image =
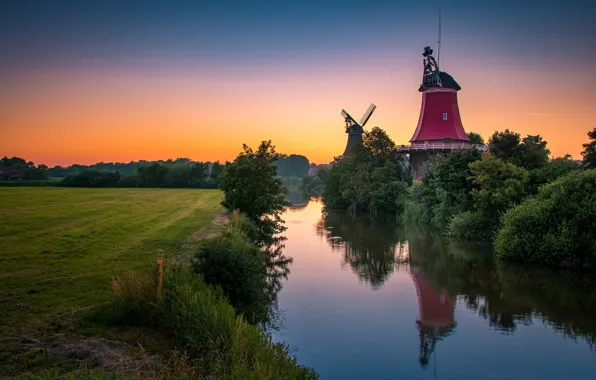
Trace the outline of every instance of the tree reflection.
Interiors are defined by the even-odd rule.
[[[266,261],[267,275],[265,292],[268,300],[268,310],[267,317],[259,323],[263,329],[267,331],[277,330],[281,327],[282,321],[282,313],[279,309],[278,302],[278,295],[282,288],[283,282],[287,278],[290,273],[290,265],[293,261],[293,259],[284,255],[283,250],[286,246],[282,243],[286,238],[280,238],[276,243],[262,248],[266,255]]]
[[[456,324],[453,313],[457,301],[486,320],[491,328],[502,334],[514,334],[520,325],[536,323],[545,323],[569,338],[585,340],[592,348],[596,347],[596,277],[558,270],[543,269],[494,261],[491,246],[464,245],[445,241],[442,237],[430,235],[424,231],[413,227],[400,228],[390,223],[376,223],[366,219],[356,220],[343,213],[327,210],[316,225],[316,234],[326,240],[333,250],[342,254],[344,264],[349,266],[356,275],[374,289],[380,288],[396,269],[409,270],[417,290],[420,314],[417,323],[420,336],[420,361],[423,366],[427,364],[438,342],[454,333]]]
[[[400,240],[398,231],[393,224],[381,224],[365,219],[355,219],[346,213],[334,211],[326,211],[316,225],[317,234],[328,241],[334,251],[343,253],[344,264],[349,265],[353,271],[361,280],[370,285],[372,289],[379,289],[399,264],[405,262],[407,253],[404,242]]]
[[[413,233],[409,233],[410,264],[422,268],[435,288],[443,288],[463,301],[468,308],[487,320],[490,326],[502,333],[513,334],[519,325],[527,325],[536,322],[546,323],[569,338],[577,339],[582,338],[593,348],[596,342],[596,280],[593,276],[559,270],[553,270],[546,268],[537,268],[493,260],[490,248],[457,244],[453,243],[445,244],[441,239]]]

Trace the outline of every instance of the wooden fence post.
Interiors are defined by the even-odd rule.
[[[158,276],[157,293],[158,297],[161,297],[162,287],[163,267],[164,258],[164,254],[163,250],[158,250],[157,253],[158,272]]]

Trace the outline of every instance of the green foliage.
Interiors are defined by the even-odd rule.
[[[238,210],[246,215],[257,227],[265,243],[273,236],[285,230],[281,216],[283,209],[289,204],[285,199],[287,192],[277,176],[277,167],[273,164],[283,156],[275,151],[275,148],[270,141],[263,141],[255,152],[245,144],[242,151],[233,162],[228,162],[220,177],[221,183],[220,187],[224,193],[223,206],[230,211]]]
[[[382,129],[376,127],[363,137],[363,146],[354,146],[347,155],[341,159],[336,161],[330,169],[320,171],[319,176],[323,181],[322,197],[326,207],[333,209],[347,209],[352,213],[365,212],[375,216],[388,215],[401,217],[407,193],[407,180],[404,168],[402,164],[403,157],[398,154],[394,143]]]
[[[284,157],[279,158],[275,163],[278,169],[278,175],[282,177],[292,177],[301,178],[307,176],[310,168],[310,164],[309,160],[305,156],[292,154],[290,156]]]
[[[536,194],[540,186],[552,182],[558,178],[572,172],[580,169],[580,164],[576,161],[571,159],[569,155],[556,158],[551,160],[545,165],[539,168],[530,171],[528,176],[525,181],[525,189],[528,194]]]
[[[23,179],[24,180],[45,180],[49,179],[49,171],[47,166],[42,164],[35,167],[29,167],[24,170]]]
[[[157,297],[152,285],[152,281],[131,271],[115,280],[115,284],[127,284],[123,286],[114,286],[112,300],[101,308],[95,317],[111,325],[118,324],[140,326],[169,331],[176,346],[186,352],[190,359],[195,360],[196,366],[192,371],[197,378],[258,379],[276,379],[280,378],[303,379],[317,379],[317,374],[311,369],[298,365],[295,358],[289,352],[289,347],[284,344],[272,342],[270,338],[257,327],[246,323],[242,316],[237,316],[234,309],[220,292],[207,285],[201,277],[193,274],[189,269],[179,266],[165,267],[162,297]],[[147,313],[152,318],[143,318],[139,312]]]
[[[413,209],[420,213],[415,216],[416,221],[441,231],[445,230],[453,216],[458,213],[470,210],[474,204],[471,194],[474,184],[471,178],[472,174],[469,164],[481,159],[481,153],[475,149],[466,150],[456,150],[444,155],[437,155],[430,160],[427,170],[422,177],[420,185],[414,186],[411,191],[411,202],[408,206],[409,210],[408,215],[410,219],[414,216]]]
[[[521,166],[529,170],[535,169],[545,166],[549,159],[550,150],[546,148],[547,142],[543,140],[540,135],[529,135],[521,140],[522,142],[519,147],[519,161],[518,166]]]
[[[582,163],[583,168],[588,169],[596,169],[596,128],[592,129],[594,130],[588,132],[588,136],[590,140],[588,143],[583,144],[583,148],[582,155],[583,158]]]
[[[494,231],[499,226],[492,215],[487,215],[479,211],[466,211],[461,213],[454,215],[449,224],[446,231],[447,236],[460,240],[464,240],[478,242],[490,241],[493,239]]]
[[[103,172],[95,170],[91,170],[75,175],[70,175],[61,181],[61,186],[74,187],[113,187],[117,186],[121,178],[121,174],[118,172]]]
[[[583,172],[574,172],[540,188],[539,193],[506,213],[503,218],[503,226],[499,232],[495,244],[495,252],[498,257],[532,263],[594,271],[596,267],[596,170],[588,170]]]
[[[398,153],[395,143],[384,130],[378,127],[375,127],[369,132],[363,135],[363,145],[370,158],[371,158],[375,167],[382,166],[388,161],[396,163],[402,158]]]
[[[471,144],[476,144],[483,145],[485,144],[484,139],[480,134],[473,132],[469,132],[468,135]]]
[[[243,314],[248,321],[254,324],[267,321],[270,301],[266,292],[267,284],[267,273],[266,262],[264,254],[257,246],[252,244],[242,232],[235,229],[228,229],[225,233],[204,242],[196,255],[193,266],[196,273],[200,273],[208,284],[220,287],[238,313]]]
[[[491,241],[499,226],[501,214],[511,207],[520,202],[525,195],[523,183],[528,171],[490,155],[485,155],[482,159],[468,164],[472,175],[469,179],[475,186],[470,192],[474,206],[469,210],[455,215],[450,221],[446,231],[447,235],[456,239],[476,241]]]
[[[225,165],[222,164],[218,161],[211,163],[211,167],[209,175],[208,182],[217,187],[219,186],[220,178],[221,175],[225,168]]]
[[[472,180],[475,186],[471,192],[474,203],[474,208],[487,217],[492,217],[495,222],[497,222],[500,214],[521,201],[525,194],[523,183],[528,174],[526,170],[496,158],[491,155],[485,155],[483,159],[472,163],[469,166],[472,173]]]
[[[518,164],[519,156],[519,146],[521,142],[521,138],[520,134],[513,132],[508,129],[501,132],[497,131],[489,138],[488,145],[491,154],[500,159]]]
[[[6,155],[0,160],[1,166],[1,167],[6,168],[16,168],[21,170],[30,167],[34,166],[32,162],[28,162],[24,159],[19,157],[14,156],[10,158],[9,159]]]
[[[322,194],[324,187],[324,182],[320,175],[316,175],[303,177],[298,184],[298,191],[307,198],[312,197],[318,197]]]
[[[221,165],[212,164],[215,171],[209,174],[209,167],[208,163],[198,162],[193,163],[181,163],[169,165],[155,163],[138,168],[138,173],[123,176],[120,172],[109,172],[97,170],[86,170],[76,174],[68,175],[61,183],[62,186],[73,187],[158,187],[181,188],[216,188],[219,184],[217,171]],[[212,173],[216,177],[211,177]]]
[[[489,140],[488,146],[491,154],[500,159],[514,164],[514,165],[523,167],[529,170],[540,168],[548,162],[550,151],[546,148],[547,142],[543,140],[540,135],[529,135],[522,139],[519,134],[506,129],[505,131],[501,132],[496,131]]]
[[[25,159],[18,157],[9,158],[5,156],[0,161],[0,180],[5,181],[14,180],[37,181],[49,180],[49,170],[47,166],[42,164],[37,166],[31,161],[27,162]],[[3,170],[5,168],[8,170]]]
[[[100,162],[90,165],[82,165],[76,164],[65,167],[61,166],[55,166],[49,169],[50,173],[50,177],[62,178],[74,174],[78,174],[84,171],[93,170],[112,172],[117,171],[123,174],[123,176],[133,175],[138,173],[138,169],[156,164],[167,167],[182,166],[192,166],[196,164],[202,164],[208,167],[215,168],[214,180],[219,173],[217,170],[223,166],[218,162],[207,162],[203,163],[194,161],[189,158],[178,158],[173,159],[150,161],[143,160],[135,161],[131,161],[127,163],[121,162]]]

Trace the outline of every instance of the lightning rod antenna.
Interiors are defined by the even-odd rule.
[[[441,42],[441,2],[439,5],[439,10],[438,29],[438,43],[437,62],[437,66],[440,67],[440,62]]]

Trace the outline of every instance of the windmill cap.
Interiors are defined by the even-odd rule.
[[[446,73],[447,72],[440,71],[439,74],[441,82],[443,88],[447,88],[456,90],[457,91],[461,90],[461,87],[450,74]],[[427,86],[421,85],[419,89],[420,92],[424,91],[427,87],[433,87],[431,86]]]

